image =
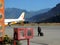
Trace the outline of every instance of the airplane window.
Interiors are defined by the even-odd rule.
[[[28,30],[27,33],[28,36],[31,36],[32,35],[31,30]]]
[[[2,7],[2,3],[0,1],[0,9]]]
[[[2,25],[0,25],[0,31],[2,29]]]
[[[0,20],[2,18],[2,14],[0,14]]]

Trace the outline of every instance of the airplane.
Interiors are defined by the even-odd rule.
[[[6,19],[4,20],[5,26],[18,23],[18,22],[23,21],[24,23],[25,19],[24,18],[25,12],[22,12],[22,13],[18,19]]]

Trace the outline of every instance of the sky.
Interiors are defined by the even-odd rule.
[[[50,8],[54,8],[52,7],[56,6],[56,4],[60,3],[60,0],[5,0],[5,8],[16,8],[23,9],[29,11],[37,11],[43,9]]]

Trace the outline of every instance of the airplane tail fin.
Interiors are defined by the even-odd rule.
[[[22,13],[18,19],[22,21],[24,21],[25,12],[22,12]]]

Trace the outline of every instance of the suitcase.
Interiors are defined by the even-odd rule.
[[[40,36],[44,36],[43,32],[40,32]]]

